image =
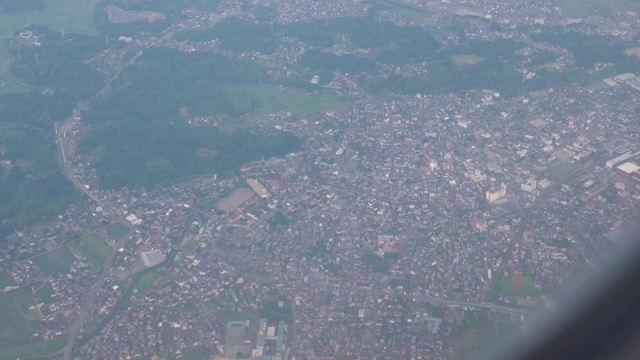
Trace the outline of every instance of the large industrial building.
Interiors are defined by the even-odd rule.
[[[149,251],[141,252],[140,255],[144,264],[145,267],[151,267],[157,265],[161,263],[166,259],[166,255],[165,255],[159,250],[153,250]]]
[[[633,178],[637,180],[640,180],[640,166],[632,162],[627,162],[625,163],[620,165],[616,168],[616,172],[621,175],[627,178]]]
[[[611,159],[605,163],[605,166],[610,169],[611,169],[615,166],[627,160],[636,156],[640,155],[640,152],[633,153],[630,151],[628,151],[623,154],[612,159]]]

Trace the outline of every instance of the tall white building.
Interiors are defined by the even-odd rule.
[[[486,193],[486,199],[489,203],[493,203],[498,200],[505,197],[506,195],[506,186],[503,182],[503,185],[502,183],[499,189],[496,189],[495,184],[496,179],[492,177],[491,182],[491,187]]]

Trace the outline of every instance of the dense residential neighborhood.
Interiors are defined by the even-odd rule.
[[[307,53],[321,48],[322,54],[366,56],[380,50],[357,48],[346,36],[330,47],[311,46],[294,37],[284,37],[273,53],[227,50],[219,39],[191,41],[175,37],[182,32],[207,29],[229,18],[270,26],[365,16],[371,3],[356,1],[262,1],[276,15],[260,20],[239,1],[224,0],[214,12],[188,7],[159,37],[145,33],[119,37],[117,45],[86,61],[108,80],[107,92],[120,73],[150,48],[174,49],[182,53],[216,53],[236,59],[250,59],[267,70],[268,80],[306,75],[308,83],[341,100],[340,105],[307,118],[283,109],[252,117],[251,132],[268,135],[291,133],[304,141],[300,151],[244,163],[232,176],[198,175],[165,187],[106,189],[90,155],[76,153],[73,144],[91,128],[82,119],[91,102],[78,104],[71,117],[56,128],[64,173],[84,195],[53,221],[15,229],[0,246],[0,288],[28,321],[39,320],[28,338],[40,344],[54,344],[64,358],[146,359],[187,358],[328,359],[458,359],[526,326],[539,310],[554,306],[562,290],[574,282],[576,275],[597,267],[638,223],[640,197],[640,72],[608,73],[612,64],[596,63],[586,71],[599,75],[580,83],[563,83],[513,95],[494,89],[463,89],[447,93],[430,92],[370,91],[361,81],[429,75],[434,71],[432,61],[382,64],[379,71],[348,72],[332,69],[330,81],[302,64]],[[404,11],[379,10],[375,21],[434,31],[438,45],[456,45],[462,38],[482,41],[525,40],[514,65],[523,88],[545,73],[559,74],[581,61],[569,49],[535,36],[552,27],[586,36],[610,36],[621,41],[638,40],[640,18],[630,10],[580,18],[567,15],[551,1],[411,1],[394,3]],[[229,129],[230,117],[222,115],[189,117],[189,127]],[[310,97],[314,91],[284,85],[276,91]],[[460,68],[483,61],[482,57],[453,58]],[[140,17],[109,5],[123,23]],[[461,31],[445,31],[442,26],[463,18]],[[217,156],[216,149],[202,149],[198,156]],[[1,166],[9,170],[17,164],[4,161]]]

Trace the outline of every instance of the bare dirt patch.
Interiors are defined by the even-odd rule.
[[[633,47],[635,48],[630,48],[625,51],[625,54],[628,55],[639,57],[640,57],[640,47]]]
[[[535,127],[539,128],[544,126],[547,125],[547,121],[544,120],[540,118],[538,118],[531,120],[529,123]]]
[[[77,145],[74,139],[71,139],[69,142],[68,147],[68,151],[69,155],[68,156],[72,158],[74,155],[77,148]]]
[[[227,212],[231,212],[236,210],[243,204],[251,198],[254,194],[253,190],[246,188],[241,188],[236,190],[230,195],[216,204],[216,207],[219,209]]]
[[[510,277],[510,285],[511,291],[515,291],[524,281],[524,277],[522,273],[520,272],[513,272]]]

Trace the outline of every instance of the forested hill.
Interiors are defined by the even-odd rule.
[[[33,26],[25,28],[39,39],[40,46],[33,46],[32,40],[19,38],[5,49],[15,58],[10,67],[11,73],[21,81],[29,91],[0,94],[0,148],[0,161],[4,161],[4,166],[0,166],[0,219],[3,223],[0,234],[15,228],[37,222],[50,220],[58,215],[63,214],[68,204],[78,197],[72,185],[63,175],[55,157],[57,149],[53,136],[54,123],[70,116],[73,108],[77,103],[96,93],[104,83],[99,73],[84,62],[101,50],[102,43],[85,35],[67,34],[64,41],[58,33],[50,33],[46,27]]]
[[[97,170],[102,187],[112,188],[166,185],[191,175],[214,173],[224,176],[237,170],[243,162],[266,157],[283,155],[298,149],[301,143],[295,136],[285,133],[273,137],[253,134],[245,131],[223,134],[214,127],[191,127],[179,114],[180,109],[187,109],[192,116],[220,115],[239,116],[252,111],[255,101],[249,94],[236,90],[231,90],[229,85],[257,82],[265,78],[262,72],[253,62],[200,53],[184,53],[173,50],[153,48],[148,50],[137,62],[123,73],[121,85],[111,92],[97,99],[82,120],[91,128],[80,140],[80,153],[98,156],[91,164]]]

